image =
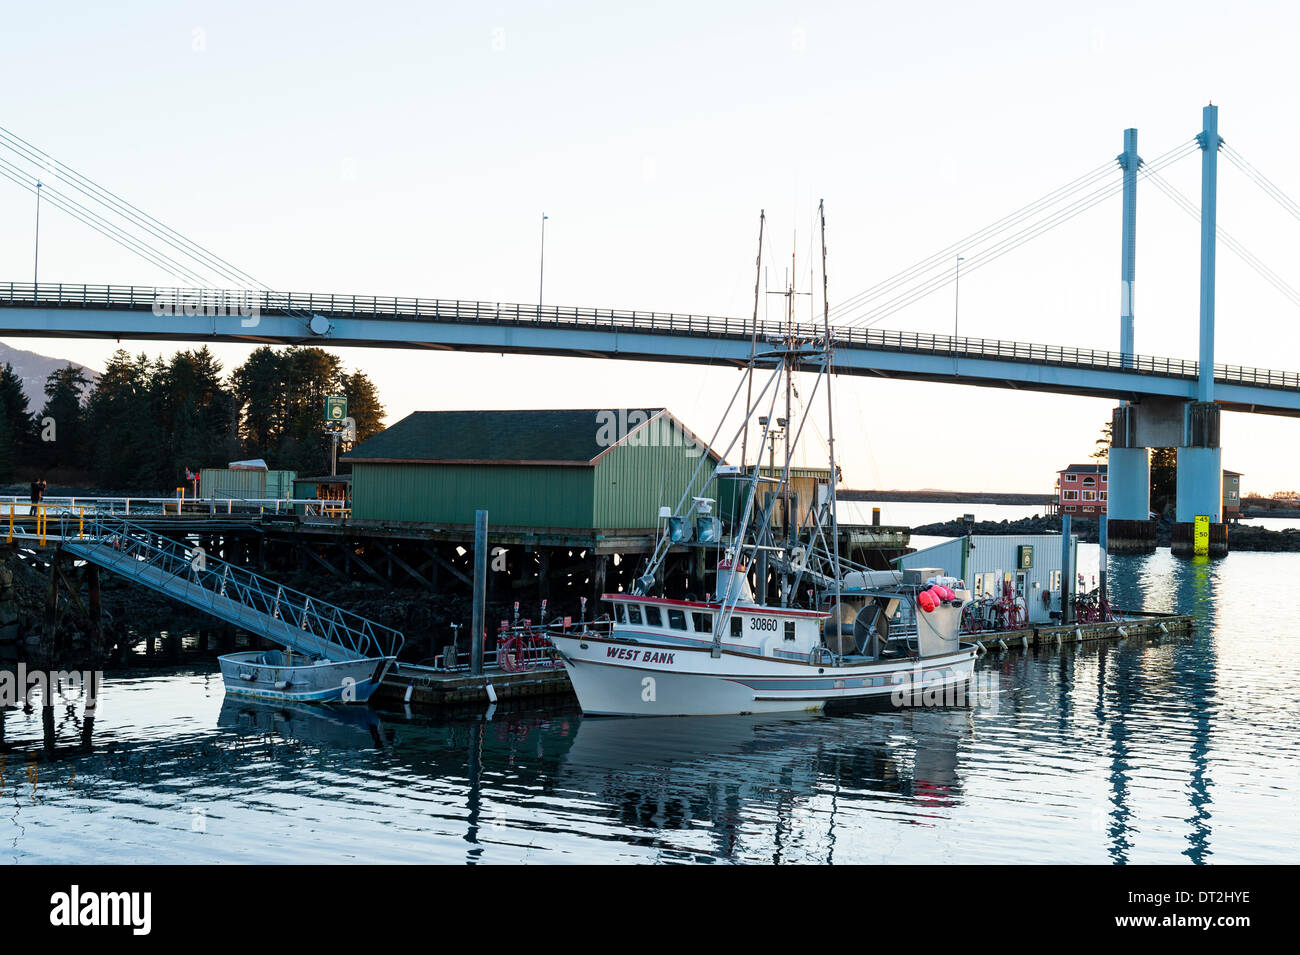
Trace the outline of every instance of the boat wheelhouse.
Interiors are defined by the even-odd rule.
[[[648,647],[712,649],[718,616],[727,613],[727,625],[721,641],[722,649],[728,652],[776,659],[805,660],[821,645],[823,622],[830,616],[826,612],[791,608],[765,607],[739,601],[728,615],[726,604],[715,601],[688,601],[630,594],[606,594],[601,598],[611,606],[613,638],[633,639]]]

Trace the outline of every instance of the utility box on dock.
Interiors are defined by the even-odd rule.
[[[289,470],[273,470],[262,468],[203,468],[200,472],[198,499],[222,501],[261,500],[287,500],[292,494],[296,472]]]

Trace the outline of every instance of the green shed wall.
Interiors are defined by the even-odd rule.
[[[357,519],[472,524],[476,508],[487,507],[492,526],[591,528],[593,510],[592,467],[479,465],[377,464],[359,461],[353,463],[352,516]]]
[[[636,446],[620,444],[609,451],[594,468],[594,526],[599,529],[652,529],[658,526],[658,511],[661,504],[675,508],[701,460],[701,455],[691,456],[684,446]],[[696,493],[716,499],[717,481],[713,480]],[[711,457],[702,467],[699,481],[712,473],[716,460]]]

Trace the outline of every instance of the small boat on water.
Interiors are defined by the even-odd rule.
[[[307,702],[366,703],[396,658],[391,656],[336,660],[277,650],[228,653],[218,658],[227,693],[271,700]]]

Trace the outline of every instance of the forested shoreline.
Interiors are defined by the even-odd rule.
[[[328,472],[331,440],[323,430],[323,410],[326,396],[346,395],[349,414],[356,422],[358,442],[383,429],[385,412],[376,388],[364,371],[346,371],[339,357],[318,348],[261,346],[229,374],[207,347],[176,351],[169,359],[117,350],[96,382],[90,382],[80,367],[70,364],[50,374],[44,388],[45,401],[40,409],[33,409],[11,364],[0,366],[0,483],[25,482],[39,476],[73,475],[100,488],[163,493],[185,484],[185,470],[221,466],[240,458],[265,458],[269,467],[313,475]]]

